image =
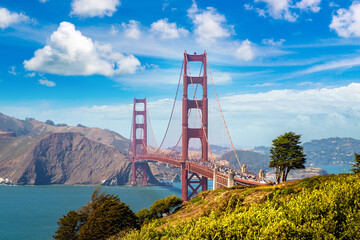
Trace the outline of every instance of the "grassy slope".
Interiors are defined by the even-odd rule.
[[[140,231],[130,232],[124,239],[360,239],[360,175],[348,175],[331,175],[308,178],[298,181],[293,181],[277,186],[265,186],[253,188],[234,188],[203,192],[186,204],[178,211],[169,217],[155,221],[142,227]]]

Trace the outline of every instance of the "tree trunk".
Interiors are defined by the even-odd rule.
[[[280,173],[280,167],[276,167],[276,182],[277,184],[280,183],[280,179],[281,175],[280,176],[281,171]]]

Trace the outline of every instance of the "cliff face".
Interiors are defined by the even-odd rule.
[[[0,140],[0,177],[4,179],[9,179],[12,184],[33,184],[37,185],[46,184],[90,184],[121,185],[130,184],[132,178],[131,163],[127,156],[128,154],[127,149],[130,141],[118,134],[109,130],[104,130],[96,128],[60,126],[60,127],[53,126],[34,120],[19,120],[0,114],[0,131],[3,131]],[[160,184],[152,174],[150,168],[148,168],[148,183],[151,184]],[[11,131],[16,134],[7,133]]]

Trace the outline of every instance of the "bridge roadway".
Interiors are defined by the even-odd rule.
[[[149,154],[145,155],[142,155],[136,156],[136,160],[139,161],[155,161],[172,165],[181,168],[182,163],[180,159],[175,158],[161,155]],[[214,169],[209,168],[204,166],[202,166],[192,162],[186,162],[185,164],[186,170],[190,171],[188,172],[193,172],[210,179],[214,180]],[[261,182],[245,180],[245,179],[234,178],[234,185],[264,185],[267,183],[261,183]],[[228,176],[222,173],[218,172],[217,171],[216,176],[217,183],[223,187],[227,187],[228,185]]]

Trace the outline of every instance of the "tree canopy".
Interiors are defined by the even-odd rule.
[[[88,204],[75,211],[71,210],[59,220],[58,225],[59,225],[58,229],[53,237],[57,240],[96,240],[106,239],[126,229],[139,228],[137,217],[135,215],[125,203],[120,201],[118,197],[107,193],[100,193],[100,188],[96,188],[92,195],[91,199]]]
[[[175,196],[174,194],[163,199],[158,200],[153,203],[149,210],[146,208],[139,210],[139,211],[136,215],[138,218],[139,223],[142,224],[150,222],[151,220],[161,218],[161,217],[170,215],[170,213],[174,211],[183,201],[181,198]]]
[[[304,147],[300,146],[301,142],[300,139],[301,135],[298,135],[293,132],[288,132],[282,135],[281,135],[272,141],[273,145],[270,149],[270,160],[269,167],[275,168],[276,178],[276,182],[278,183],[286,181],[289,172],[294,169],[305,169],[306,156],[303,152],[303,148]]]
[[[360,155],[356,153],[354,153],[355,161],[355,163],[351,165],[355,168],[351,169],[352,172],[356,174],[359,173],[360,173]]]

